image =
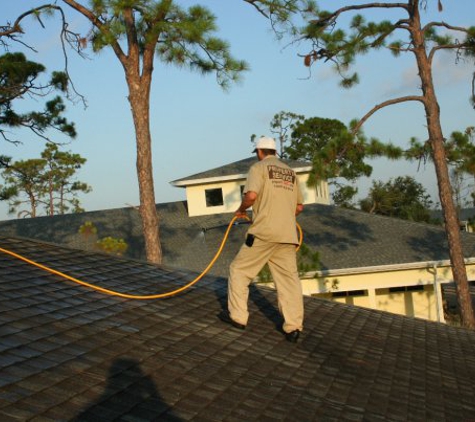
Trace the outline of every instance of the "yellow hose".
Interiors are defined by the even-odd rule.
[[[175,290],[159,294],[149,295],[132,295],[111,290],[85,282],[61,272],[36,262],[14,252],[0,247],[0,251],[43,270],[59,276],[73,282],[106,294],[132,299],[141,300],[159,299],[169,297],[177,294],[187,289],[198,282],[212,267],[220,255],[228,238],[230,230],[237,218],[238,217],[233,217],[228,226],[218,249],[215,255],[206,268],[193,280],[187,284]],[[302,241],[303,235],[301,227],[297,223],[297,227],[299,232],[299,244],[297,250],[300,248]]]

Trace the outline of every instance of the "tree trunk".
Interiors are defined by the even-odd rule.
[[[29,196],[31,207],[31,218],[35,218],[36,216],[36,209],[37,205],[35,196],[33,195],[35,194],[30,193]]]
[[[137,154],[136,161],[140,198],[140,212],[145,243],[147,261],[160,264],[162,261],[162,252],[159,237],[159,220],[156,208],[154,189],[152,158],[151,140],[149,116],[149,107],[150,87],[145,83],[139,84],[137,80],[130,80],[135,76],[128,76],[129,96],[135,129],[136,137],[136,148]]]
[[[460,314],[463,326],[475,330],[475,320],[469,288],[461,241],[459,221],[453,198],[445,150],[444,141],[440,120],[440,110],[433,85],[431,63],[427,55],[424,40],[420,28],[420,18],[416,0],[415,1],[412,30],[412,35],[414,42],[416,57],[423,94],[429,140],[432,150],[434,166],[436,171],[439,195],[443,213],[451,263],[453,277],[456,285],[457,297],[460,309]]]
[[[64,195],[65,197],[64,190],[64,184],[61,184],[59,190],[60,188],[59,208],[59,212],[62,216],[65,212],[65,206],[64,201],[65,203]]]
[[[150,111],[149,104],[155,47],[158,41],[158,34],[148,34],[148,41],[144,44],[138,38],[136,24],[133,11],[127,2],[122,2],[121,9],[122,19],[126,29],[128,50],[126,55],[117,39],[110,45],[124,69],[129,93],[129,98],[135,128],[137,155],[136,161],[140,198],[140,208],[147,260],[154,263],[162,263],[162,254],[159,237],[159,221],[156,208],[154,189],[152,163],[151,140],[149,120]],[[108,37],[112,36],[109,27],[90,10],[73,0],[62,0],[68,5],[86,17],[99,31],[103,31]],[[143,56],[143,61],[141,67],[141,56]],[[142,68],[142,75],[139,73]]]
[[[49,215],[52,216],[54,215],[54,204],[53,189],[52,170],[50,167],[50,174],[48,179],[49,199]]]
[[[439,111],[432,110],[428,111],[431,107],[426,107],[429,137],[432,149],[433,159],[437,176],[439,195],[443,213],[448,243],[453,276],[456,286],[458,303],[460,308],[460,314],[463,326],[468,328],[475,329],[475,316],[473,310],[462,247],[460,232],[460,226],[456,208],[453,199],[444,145],[444,140],[440,126],[440,121],[438,117]]]

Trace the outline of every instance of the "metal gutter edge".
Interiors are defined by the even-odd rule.
[[[384,272],[392,271],[407,270],[421,268],[428,268],[433,269],[434,267],[449,266],[451,265],[450,260],[440,260],[438,261],[412,262],[413,263],[393,264],[376,266],[366,267],[358,267],[342,269],[315,271],[306,273],[300,276],[301,279],[320,277],[336,276],[367,273]],[[465,264],[475,264],[475,257],[465,258]]]

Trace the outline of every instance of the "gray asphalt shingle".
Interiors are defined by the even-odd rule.
[[[295,345],[286,342],[279,329],[281,321],[277,308],[275,291],[253,285],[250,297],[251,322],[244,332],[233,330],[215,317],[226,303],[226,283],[224,279],[208,276],[184,293],[169,299],[141,301],[107,296],[45,272],[0,252],[0,420],[60,421],[64,420],[85,421],[186,421],[298,420],[303,421],[467,421],[475,418],[475,333],[464,329],[310,298],[305,299],[306,323],[301,342]],[[146,294],[171,290],[193,279],[196,274],[187,271],[21,239],[0,237],[0,245],[73,276],[104,287],[137,294]]]
[[[171,184],[183,183],[188,184],[192,184],[198,181],[209,179],[228,177],[245,178],[249,170],[250,166],[258,161],[256,156],[250,157],[208,170],[192,175],[172,181]],[[292,168],[297,169],[303,169],[301,168],[310,169],[311,167],[311,163],[294,160],[284,160],[283,161]]]
[[[444,260],[449,260],[446,236],[443,228],[438,226],[373,215],[359,211],[318,204],[307,205],[298,220],[303,230],[305,244],[319,253],[321,269],[330,270]],[[145,260],[145,252],[139,213],[133,207],[75,214],[0,222],[0,234],[7,236],[23,237],[56,243],[77,248],[94,249],[94,243],[78,233],[79,227],[89,220],[96,225],[100,237],[110,236],[124,239],[129,246],[126,257]],[[218,249],[228,224],[233,217],[232,213],[194,217],[188,217],[185,201],[157,205],[160,221],[160,232],[165,264],[198,271],[206,267]],[[247,221],[242,221],[232,228],[228,242],[219,260],[211,270],[211,274],[224,277],[228,274],[229,265],[243,241],[247,227]],[[475,257],[475,233],[461,233],[465,257]]]

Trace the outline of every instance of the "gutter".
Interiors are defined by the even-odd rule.
[[[351,268],[308,272],[300,276],[301,279],[309,279],[319,277],[326,277],[347,275],[356,274],[371,273],[406,270],[413,269],[434,269],[434,267],[444,267],[451,266],[450,260],[441,260],[437,261],[430,261],[383,265],[376,266],[358,267]],[[475,257],[465,258],[464,261],[466,265],[475,264]]]

